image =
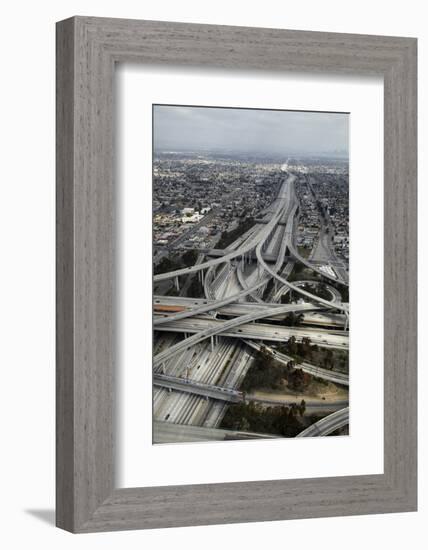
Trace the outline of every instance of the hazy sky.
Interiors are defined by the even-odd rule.
[[[155,105],[154,110],[154,145],[156,151],[217,150],[228,152],[237,152],[287,154],[303,154],[348,153],[348,114],[288,111],[280,111],[169,106]]]

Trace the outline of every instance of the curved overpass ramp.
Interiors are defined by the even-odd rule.
[[[175,354],[188,348],[212,336],[226,332],[231,329],[250,322],[277,314],[287,313],[293,311],[303,311],[313,309],[314,305],[305,303],[307,304],[289,304],[282,306],[275,305],[274,307],[256,311],[246,315],[240,316],[234,319],[215,324],[206,330],[200,331],[158,354],[154,357],[153,362],[154,366],[160,365]]]
[[[343,427],[349,424],[349,407],[346,407],[323,418],[300,433],[295,437],[315,437],[326,436]]]
[[[283,214],[283,210],[287,203],[289,197],[288,188],[291,183],[295,181],[295,176],[290,174],[285,182],[283,183],[277,199],[279,203],[277,211],[268,223],[251,239],[242,246],[237,249],[230,252],[221,257],[213,259],[203,263],[174,271],[158,274],[154,276],[154,282],[162,281],[203,270],[228,261],[238,256],[241,256],[254,249],[257,244],[265,241],[278,221],[280,216]]]
[[[260,243],[256,248],[256,254],[260,266],[274,278],[287,287],[293,290],[299,294],[316,303],[321,304],[326,307],[336,309],[348,313],[350,307],[346,304],[340,303],[333,303],[327,300],[323,299],[308,292],[285,279],[272,269],[264,260],[262,253],[262,243]],[[284,240],[290,250],[291,245],[292,237],[292,228],[294,216],[297,208],[297,204],[293,210],[287,223]]]

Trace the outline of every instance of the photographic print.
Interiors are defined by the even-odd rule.
[[[343,436],[349,434],[349,113],[297,111],[206,106],[153,105],[153,440],[154,444],[277,438]]]

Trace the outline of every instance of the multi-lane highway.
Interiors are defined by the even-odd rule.
[[[193,340],[189,337],[164,353],[160,358],[155,357],[155,365],[163,360],[168,359],[191,344],[197,343],[214,335],[274,342],[286,342],[292,335],[300,342],[305,338],[309,338],[312,344],[316,344],[321,347],[336,349],[348,349],[349,341],[347,334],[343,331],[329,331],[317,328],[301,327],[292,327],[250,322],[264,315],[268,315],[273,310],[267,310],[235,318],[228,321],[223,320],[197,317],[170,322],[157,328],[158,331],[174,332],[197,335]],[[288,311],[297,311],[289,307]]]
[[[204,304],[208,304],[207,299],[183,297],[164,296],[156,295],[153,301],[153,308],[155,316],[172,313],[171,311],[191,310],[195,307],[199,307]],[[345,316],[341,314],[328,311],[320,311],[314,303],[313,310],[309,310],[302,313],[303,317],[300,324],[318,325],[325,327],[337,327],[344,328],[345,322]],[[255,310],[274,307],[277,295],[275,295],[272,302],[267,303],[262,300],[256,302],[234,302],[218,308],[212,313],[216,316],[233,317],[245,315]],[[284,313],[274,315],[265,318],[266,321],[274,320],[279,321],[284,319]]]
[[[255,439],[275,439],[279,437],[271,434],[247,432],[214,428],[202,427],[192,425],[178,424],[170,422],[166,422],[154,421],[154,432],[153,443],[173,443],[216,441],[250,440]]]
[[[257,227],[257,231],[252,232],[249,237],[239,244],[238,248],[232,248],[225,256],[183,269],[154,276],[154,282],[171,278],[176,278],[183,274],[200,272],[203,280],[205,269],[211,270],[218,265],[226,262],[228,270],[236,277],[235,269],[230,270],[230,261],[239,257],[242,266],[251,260],[251,252],[259,245],[268,246],[272,237],[272,232],[282,217],[287,211],[290,206],[291,194],[291,189],[295,176],[289,176],[287,180],[281,187],[270,221]],[[245,289],[234,292],[229,292],[227,296],[217,297],[214,303],[210,302],[197,308],[193,308],[191,312],[183,311],[154,319],[154,325],[159,325],[167,322],[172,319],[176,320],[211,311],[233,302],[242,300],[267,284],[271,276],[263,276],[262,272],[258,271],[255,283]],[[280,252],[280,257],[275,265],[274,272],[281,261],[285,256],[286,244],[284,239]],[[225,266],[222,266],[222,275],[225,271]],[[208,290],[208,295],[211,296]]]
[[[269,398],[245,393],[235,389],[212,385],[199,382],[185,378],[180,378],[159,374],[155,374],[153,380],[154,386],[189,394],[201,396],[219,401],[223,401],[228,403],[255,402],[267,405],[274,405],[289,406],[297,404],[298,399],[291,396],[287,398],[276,395]],[[341,409],[348,404],[348,401],[339,400],[322,402],[318,399],[308,399],[306,402],[306,409],[322,410]]]
[[[290,181],[294,181],[295,177],[290,175],[287,181],[282,186],[277,198],[278,204],[277,212],[266,225],[262,225],[260,230],[249,241],[242,245],[236,250],[231,251],[219,258],[214,258],[197,266],[196,265],[160,274],[154,275],[154,283],[165,280],[207,269],[231,260],[238,256],[242,256],[252,250],[260,242],[265,242],[271,234],[272,230],[278,222],[278,217],[282,214],[284,206],[288,200],[288,192]]]
[[[200,395],[205,397],[233,403],[237,403],[243,400],[243,396],[241,392],[233,389],[214,385],[206,384],[185,378],[181,378],[155,373],[153,378],[153,382],[155,386],[167,388],[171,390],[177,390],[186,393],[190,393],[196,395]]]
[[[340,349],[347,349],[349,340],[346,333],[341,331],[320,333],[309,329],[298,329],[289,327],[271,326],[272,325],[263,326],[259,323],[253,324],[251,322],[276,314],[305,311],[313,308],[313,304],[307,303],[301,304],[288,304],[257,311],[225,321],[195,317],[191,319],[172,320],[166,325],[155,327],[158,331],[193,333],[193,335],[164,350],[154,356],[154,365],[158,365],[169,359],[178,353],[208,338],[221,334],[225,336],[255,338],[260,340],[267,339],[278,341],[283,341],[294,335],[301,339],[305,337],[312,338],[313,342],[322,346]]]
[[[346,327],[349,306],[341,302],[341,293],[328,284],[332,300],[326,300],[305,290],[302,282],[291,283],[288,279],[296,262],[302,263],[327,280],[332,279],[326,272],[300,257],[293,245],[293,228],[298,207],[293,188],[296,178],[293,174],[288,174],[280,189],[276,199],[258,223],[228,247],[222,255],[202,261],[202,253],[194,266],[154,276],[155,282],[174,278],[178,287],[181,275],[187,275],[187,286],[192,276],[198,276],[203,284],[205,299],[158,296],[154,297],[154,312],[153,323],[157,336],[154,349],[154,402],[155,420],[216,428],[229,403],[236,402],[239,385],[252,361],[252,354],[245,351],[266,341],[282,342],[294,335],[298,341],[306,337],[320,346],[347,350],[349,342]],[[348,385],[347,376],[305,363],[299,367],[313,375],[338,384]],[[290,313],[304,313],[304,323],[331,328],[327,330],[310,326],[289,327],[274,323]],[[291,289],[301,297],[300,303],[284,304],[276,303]],[[290,361],[280,353],[276,358],[280,362]],[[336,326],[343,330],[330,330]]]

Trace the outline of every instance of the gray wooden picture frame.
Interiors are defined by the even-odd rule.
[[[417,509],[417,467],[416,270],[417,60],[417,41],[413,38],[359,35],[81,17],[74,17],[57,23],[57,399],[56,492],[57,526],[73,532],[82,532],[292,519],[344,515],[413,511]],[[384,79],[384,336],[384,473],[378,475],[118,489],[114,487],[115,443],[114,395],[115,341],[115,226],[114,141],[114,71],[116,62],[239,69],[255,71],[302,71],[381,75]]]

